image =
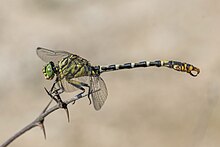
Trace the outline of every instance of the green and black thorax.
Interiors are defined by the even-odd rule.
[[[58,62],[58,64],[56,65],[51,61],[43,68],[43,72],[45,76],[45,78],[50,80],[51,79],[56,75],[60,81],[61,80],[64,78],[69,79],[81,77],[86,76],[98,76],[100,73],[98,68],[93,66],[85,59],[79,56],[71,54],[72,55],[67,56]]]

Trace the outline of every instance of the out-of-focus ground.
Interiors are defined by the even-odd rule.
[[[220,72],[220,57],[219,53],[220,41],[220,0],[187,0],[183,1],[169,0],[123,0],[101,1],[77,0],[1,0],[0,11],[0,138],[0,144],[35,118],[50,100],[43,89],[44,85],[49,88],[52,84],[44,79],[41,69],[44,64],[36,55],[36,48],[40,46],[49,48],[69,51],[88,59],[91,63],[103,65],[107,64],[132,62],[144,60],[171,59],[189,62],[201,68],[201,73],[198,77],[194,78],[187,74],[164,68],[152,68],[122,71],[107,73],[102,75],[108,87],[109,95],[105,104],[99,112],[95,111],[86,98],[69,107],[71,115],[71,122],[67,123],[64,111],[58,111],[47,117],[45,122],[47,133],[47,140],[45,141],[40,127],[33,129],[12,143],[9,147],[19,147],[30,146],[47,147],[51,146],[56,147],[111,147],[115,146],[126,147],[141,147],[145,146],[154,147],[220,147],[220,109],[219,96],[220,82],[219,78]]]

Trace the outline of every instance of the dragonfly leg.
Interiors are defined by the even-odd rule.
[[[50,90],[51,95],[52,94],[59,95],[63,93],[64,91],[63,87],[62,87],[58,81],[58,79],[56,79],[53,84]],[[56,88],[56,86],[57,86],[57,87]]]
[[[59,95],[63,93],[64,91],[65,90],[61,87],[60,87],[57,89],[53,90],[51,94]]]
[[[88,84],[81,82],[73,80],[69,80],[68,83],[77,88],[81,90],[82,92],[77,95],[78,100],[80,98],[81,98],[83,93],[85,93],[85,88],[83,87],[88,87],[89,89],[88,95],[89,103],[90,104],[91,104],[91,100],[89,95],[91,94],[90,91],[90,86]],[[73,105],[75,102],[74,100]]]
[[[57,77],[53,84],[50,90],[50,94],[51,92],[52,94],[55,87],[56,84],[58,84],[58,79]]]
[[[92,92],[91,93],[91,89],[89,85],[85,83],[81,83],[81,85],[88,88],[88,93],[89,105],[91,104],[91,100],[90,96]]]

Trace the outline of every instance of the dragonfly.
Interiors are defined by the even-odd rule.
[[[196,77],[200,73],[200,69],[188,63],[170,60],[143,61],[134,63],[117,64],[113,64],[104,66],[98,65],[92,65],[88,60],[77,55],[66,51],[62,51],[54,50],[39,47],[35,50],[40,59],[47,63],[43,68],[42,71],[46,80],[51,80],[55,79],[50,91],[51,94],[59,91],[58,94],[65,92],[73,92],[77,90],[82,90],[76,97],[81,97],[85,92],[88,87],[88,96],[91,105],[91,98],[95,110],[100,110],[104,104],[107,98],[108,94],[107,88],[105,83],[103,79],[99,76],[103,73],[113,71],[126,69],[130,69],[142,67],[166,67],[177,71],[189,73],[191,76]]]

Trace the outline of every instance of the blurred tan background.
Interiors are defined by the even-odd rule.
[[[107,73],[102,75],[108,87],[109,95],[104,107],[99,112],[95,111],[92,105],[89,106],[86,98],[79,101],[74,105],[70,106],[71,122],[67,123],[64,111],[58,111],[47,117],[45,122],[47,133],[47,140],[45,141],[40,128],[35,128],[13,142],[10,147],[36,146],[41,147],[76,147],[112,147],[116,146],[125,147],[141,147],[145,146],[154,147],[220,147],[220,118],[219,89],[220,57],[219,53],[220,41],[220,0],[187,0],[183,1],[171,0],[117,0],[105,1],[73,0],[1,0],[0,11],[0,104],[0,144],[33,120],[43,109],[49,100],[43,88],[45,85],[48,89],[52,83],[45,80],[41,71],[44,64],[36,55],[37,46],[69,51],[88,59],[91,63],[100,65],[131,62],[146,60],[169,59],[184,61],[195,65],[201,68],[201,73],[198,77],[194,78],[189,75],[164,68],[152,68],[122,71]]]

